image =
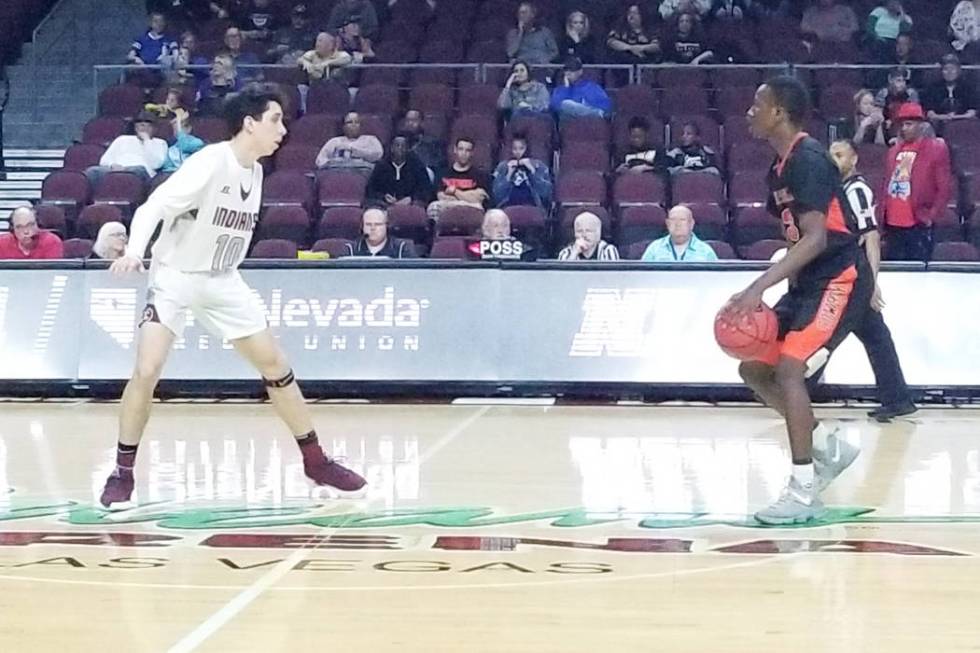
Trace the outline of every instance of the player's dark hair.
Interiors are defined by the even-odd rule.
[[[777,105],[785,111],[789,118],[790,122],[797,126],[801,126],[811,112],[811,102],[809,93],[804,83],[794,76],[783,75],[766,80],[766,86],[770,91]]]
[[[244,121],[246,117],[251,117],[255,120],[260,120],[263,113],[268,109],[270,104],[274,102],[284,107],[284,102],[282,98],[272,87],[263,85],[250,86],[238,93],[229,95],[225,102],[224,109],[226,123],[230,134],[234,137],[244,129]]]
[[[855,146],[851,140],[842,138],[834,141],[830,146],[838,145],[842,146],[846,146],[852,153],[857,154],[857,150]]]

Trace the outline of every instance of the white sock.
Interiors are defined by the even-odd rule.
[[[827,439],[831,432],[829,428],[822,422],[817,422],[817,423],[812,432],[812,439],[813,447],[822,451],[827,449]]]
[[[792,469],[792,475],[800,485],[805,487],[813,485],[815,473],[813,462],[801,465],[793,464]]]

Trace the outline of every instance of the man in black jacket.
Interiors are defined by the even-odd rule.
[[[408,140],[404,134],[399,134],[392,140],[388,155],[376,164],[369,179],[366,190],[367,202],[369,206],[388,207],[394,204],[408,204],[415,203],[425,206],[432,196],[431,182],[427,170],[415,155],[408,151]]]

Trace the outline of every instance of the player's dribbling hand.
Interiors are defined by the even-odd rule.
[[[724,307],[723,311],[735,320],[739,320],[746,319],[751,313],[759,308],[762,302],[762,293],[757,291],[751,286],[745,290],[732,296]]]
[[[129,256],[124,256],[114,260],[109,269],[113,275],[120,276],[137,272],[141,272],[144,270],[142,261],[137,258]]]

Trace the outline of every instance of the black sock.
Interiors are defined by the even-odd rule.
[[[117,444],[116,471],[119,474],[125,474],[132,475],[138,448],[138,445],[128,445],[121,442]]]

